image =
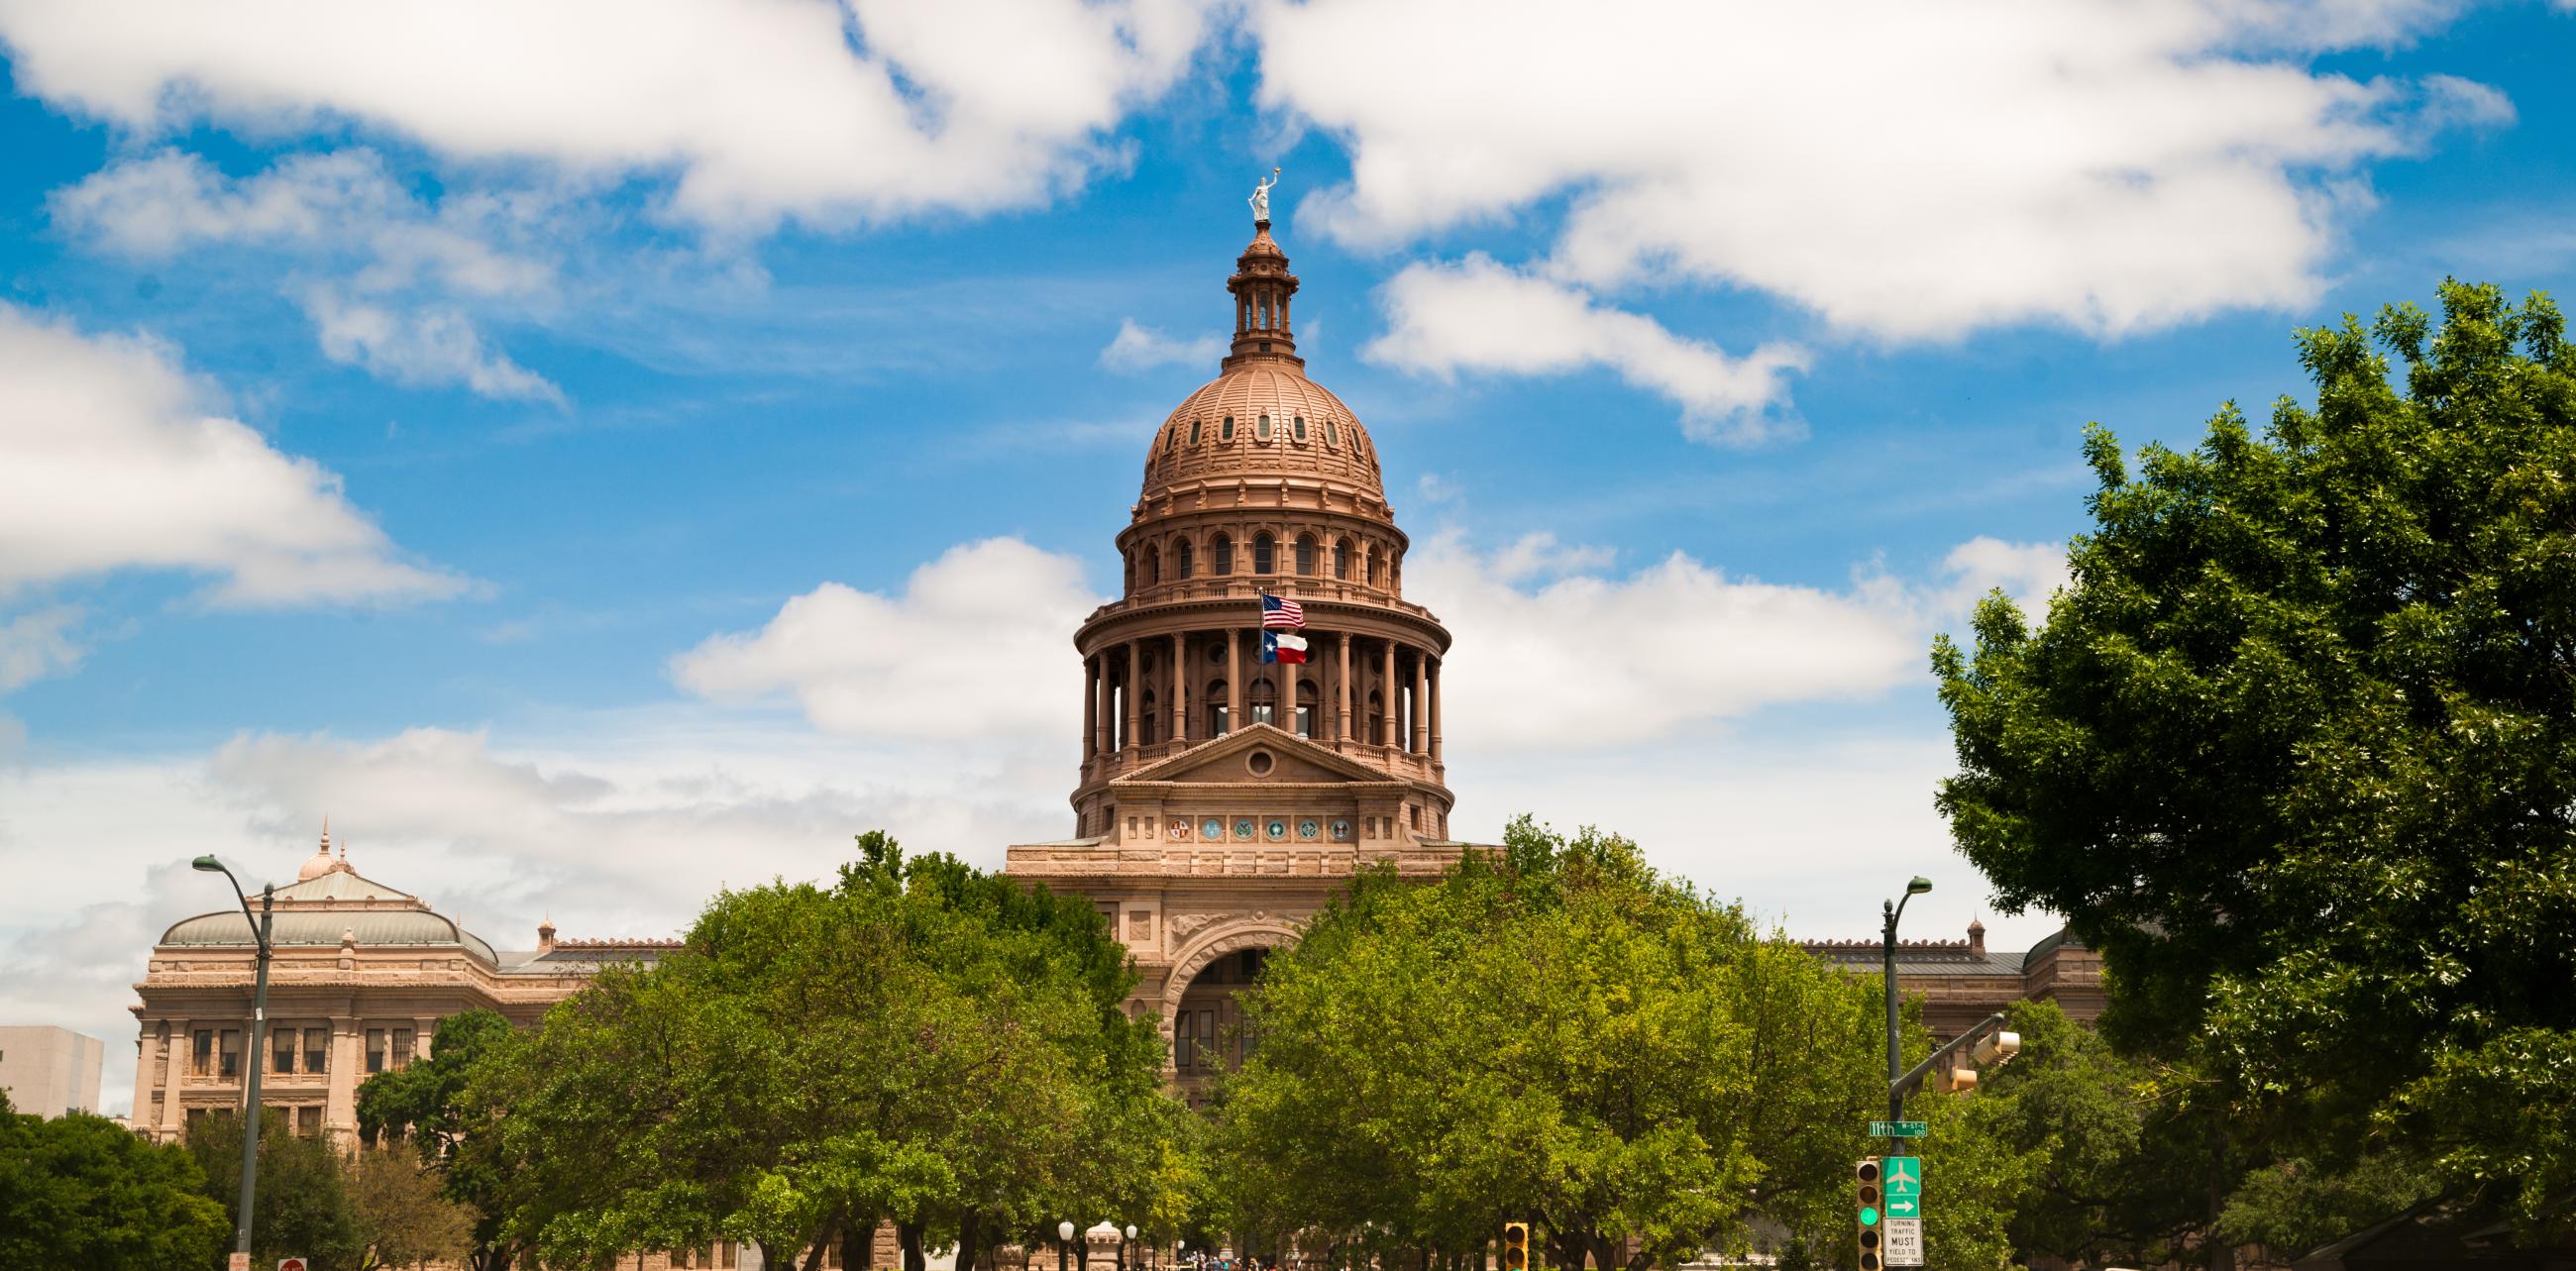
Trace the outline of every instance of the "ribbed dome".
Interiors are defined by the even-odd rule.
[[[272,942],[278,946],[337,946],[345,933],[354,934],[356,943],[364,946],[460,947],[488,962],[495,958],[489,945],[444,916],[424,910],[393,910],[366,912],[333,909],[308,912],[278,911],[272,917]],[[247,916],[236,910],[202,915],[180,921],[167,930],[159,943],[165,946],[242,947],[256,944]]]
[[[1378,459],[1365,429],[1341,399],[1284,361],[1259,361],[1233,367],[1194,392],[1174,410],[1156,436],[1146,464],[1144,493],[1149,501],[1171,486],[1194,481],[1286,477],[1329,480],[1352,486],[1375,499],[1384,499]]]

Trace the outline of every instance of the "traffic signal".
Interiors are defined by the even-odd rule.
[[[1857,1219],[1858,1271],[1881,1271],[1883,1238],[1882,1215],[1881,1158],[1874,1156],[1861,1159],[1855,1169]]]
[[[1958,1093],[1972,1090],[1978,1085],[1979,1075],[1975,1067],[1961,1066],[1949,1070],[1946,1076],[1946,1087],[1949,1092]]]
[[[1970,1050],[1969,1063],[1951,1069],[1947,1075],[1947,1088],[1954,1093],[1972,1090],[1979,1084],[1979,1067],[2000,1067],[2018,1054],[2021,1042],[2016,1032],[2000,1031],[1980,1038]]]
[[[1528,1271],[1529,1264],[1528,1253],[1529,1225],[1524,1222],[1512,1221],[1504,1225],[1503,1247],[1501,1266],[1503,1271]]]

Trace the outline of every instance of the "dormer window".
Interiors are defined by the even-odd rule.
[[[1301,416],[1295,416],[1292,422],[1292,436],[1294,441],[1301,444],[1305,443],[1308,439],[1306,420]]]
[[[1323,421],[1324,438],[1327,446],[1334,446],[1338,444],[1337,433],[1335,422],[1328,418]]]
[[[1200,443],[1201,435],[1202,421],[1193,418],[1190,425],[1189,444],[1195,447]]]
[[[1233,416],[1225,416],[1222,421],[1219,440],[1223,443],[1230,443],[1234,440],[1235,422]]]
[[[1264,413],[1257,419],[1255,434],[1256,440],[1265,443],[1271,441],[1272,431],[1271,417]]]

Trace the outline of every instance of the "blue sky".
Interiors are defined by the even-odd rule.
[[[1279,165],[1278,234],[1300,275],[1300,351],[1371,427],[1416,558],[1407,583],[1457,635],[1449,755],[1461,832],[1488,837],[1515,811],[1629,830],[1664,864],[1813,936],[1866,935],[1884,879],[1933,874],[1920,929],[1946,936],[1980,913],[2013,946],[2053,929],[2046,915],[1996,916],[1929,807],[1948,752],[1923,650],[1985,586],[2043,598],[2083,517],[2082,426],[2187,446],[2217,405],[2304,391],[2290,330],[2430,294],[2445,274],[2561,292],[2576,259],[2576,15],[2550,4],[2220,2],[1568,6],[1320,3],[736,4],[348,7],[270,0],[158,8],[0,4],[0,851],[19,886],[0,906],[0,1017],[130,1036],[122,1011],[152,935],[215,897],[175,863],[212,849],[258,874],[287,875],[328,813],[363,871],[429,897],[507,947],[547,912],[571,934],[665,934],[719,882],[824,873],[862,828],[998,864],[1002,844],[1064,832],[1079,686],[1070,625],[1115,582],[1111,552],[1155,425],[1210,373],[1253,178]]]

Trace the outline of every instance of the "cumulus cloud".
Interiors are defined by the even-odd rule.
[[[287,292],[313,321],[325,356],[405,385],[462,385],[485,397],[563,401],[559,388],[487,346],[465,304],[506,301],[516,309],[545,303],[556,284],[556,267],[545,255],[547,242],[562,232],[549,199],[529,194],[461,193],[430,206],[400,185],[377,154],[363,148],[286,157],[260,174],[233,180],[196,156],[167,150],[119,162],[51,196],[56,222],[107,251],[139,260],[162,260],[194,247],[217,246],[275,254],[294,272],[332,273],[334,281],[290,282]]]
[[[1112,370],[1134,372],[1166,365],[1212,366],[1226,354],[1227,342],[1223,337],[1213,335],[1194,339],[1180,339],[1153,328],[1141,326],[1131,319],[1122,319],[1118,333],[1099,355],[1099,364]]]
[[[2301,305],[2317,295],[2344,209],[2367,162],[2420,149],[2435,126],[2500,121],[2502,97],[2461,80],[2362,80],[2312,70],[2302,59],[2319,51],[2403,39],[2449,17],[2452,3],[2275,4],[2190,0],[1983,0],[1929,7],[1896,0],[1848,0],[1786,5],[1710,5],[1682,0],[1571,11],[1526,0],[1317,0],[1256,8],[1263,102],[1342,137],[1353,155],[1351,181],[1304,198],[1299,215],[1348,243],[1390,247],[1440,232],[1515,225],[1568,203],[1544,269],[1552,280],[1600,289],[1687,281],[1759,289],[1816,312],[1837,327],[1891,340],[1944,339],[1983,325],[2045,320],[2106,337],[2178,323],[2229,308]]]
[[[1786,400],[1785,375],[1808,365],[1806,352],[1787,344],[1768,344],[1738,359],[1707,343],[1677,336],[1647,316],[1602,307],[1576,288],[1513,271],[1480,253],[1457,264],[1415,264],[1400,271],[1381,291],[1390,329],[1361,351],[1368,360],[1446,377],[1462,370],[1552,375],[1597,366],[1611,369],[1631,384],[1659,393],[1684,407],[1686,430],[1696,438],[1741,444],[1765,441],[1796,429],[1765,412]]]
[[[341,478],[308,459],[283,454],[240,421],[212,413],[206,389],[186,375],[173,350],[143,338],[89,335],[0,304],[0,598],[26,586],[132,568],[182,569],[213,575],[212,601],[238,605],[444,597],[463,590],[464,579],[405,561],[385,535],[343,496]]]
[[[1982,535],[1952,549],[1943,562],[1952,580],[1945,594],[1944,610],[1962,614],[1987,593],[1999,589],[2006,593],[2030,620],[2044,620],[2051,595],[2072,583],[2064,546],[2054,544],[2014,543]]]
[[[58,106],[149,133],[175,132],[201,122],[260,131],[333,118],[391,132],[457,161],[542,160],[582,174],[676,178],[671,205],[680,216],[718,227],[760,227],[785,216],[827,221],[1039,205],[1122,159],[1107,133],[1131,106],[1160,94],[1186,67],[1206,24],[1197,0],[982,0],[924,5],[896,0],[630,3],[584,0],[540,6],[485,0],[358,9],[326,0],[261,0],[174,9],[145,0],[104,0],[68,6],[37,0],[0,0],[0,37],[11,46],[16,87]]]
[[[1078,558],[1043,551],[1017,539],[1001,538],[959,546],[913,572],[900,595],[864,592],[834,582],[792,599],[759,631],[718,635],[672,660],[672,674],[685,689],[709,698],[742,702],[780,694],[794,699],[817,729],[870,737],[941,739],[1014,736],[1075,737],[1080,667],[1067,635],[1103,600],[1085,586]]]

